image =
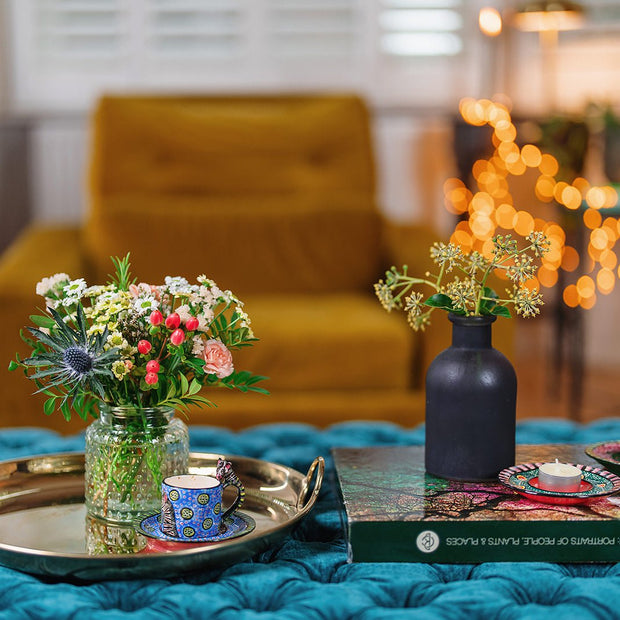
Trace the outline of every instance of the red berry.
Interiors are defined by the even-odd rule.
[[[156,360],[151,360],[147,362],[146,367],[147,373],[158,373],[160,369],[160,365],[158,361]]]
[[[177,312],[172,312],[166,319],[165,324],[167,328],[172,329],[176,329],[179,327],[180,323],[180,317]]]
[[[153,385],[157,383],[158,381],[158,376],[155,372],[150,372],[146,374],[145,378],[145,382],[149,385]]]
[[[189,331],[195,331],[199,326],[199,322],[197,318],[192,316],[186,322],[186,329]]]
[[[183,343],[183,342],[185,338],[185,334],[183,330],[181,329],[177,329],[170,335],[170,340],[172,344],[177,346]]]
[[[160,325],[163,321],[164,319],[162,314],[159,310],[155,310],[150,314],[149,319],[151,325],[155,326]]]
[[[148,354],[151,350],[152,346],[150,342],[146,340],[140,340],[138,343],[137,347],[139,352],[140,353],[144,355]]]

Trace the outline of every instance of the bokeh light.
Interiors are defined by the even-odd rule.
[[[571,272],[575,271],[578,267],[580,263],[580,258],[578,253],[576,249],[571,246],[565,246],[563,252],[562,258],[561,267],[564,271]]]
[[[576,287],[573,283],[564,288],[563,295],[563,300],[566,305],[572,308],[576,308],[580,303],[581,299]]]
[[[501,15],[497,9],[493,7],[484,7],[480,9],[479,16],[479,27],[482,32],[488,36],[498,36],[502,31],[502,19]]]
[[[529,167],[538,167],[541,163],[542,159],[542,155],[540,149],[534,145],[528,144],[523,147],[521,151],[521,157],[525,165]]]
[[[616,266],[618,261],[616,253],[612,250],[605,250],[600,254],[599,261],[602,267],[606,269],[613,270]]]
[[[596,280],[597,288],[601,293],[606,295],[611,293],[614,289],[615,285],[615,275],[613,271],[609,269],[603,268],[597,273]]]
[[[583,219],[584,223],[587,228],[594,229],[600,226],[602,222],[602,216],[599,211],[592,208],[587,208],[583,215]]]
[[[584,177],[577,177],[571,182],[556,179],[560,169],[558,159],[533,144],[525,144],[520,148],[517,142],[517,130],[506,105],[486,99],[463,98],[459,105],[460,114],[467,123],[477,126],[489,125],[493,129],[492,140],[494,151],[489,158],[476,161],[471,171],[477,188],[469,189],[460,179],[449,179],[444,185],[444,201],[448,210],[463,218],[455,227],[451,240],[460,245],[465,252],[476,250],[489,258],[493,248],[492,238],[497,234],[514,233],[523,237],[536,230],[544,231],[550,241],[550,250],[542,259],[537,275],[528,285],[552,288],[560,280],[558,271],[581,274],[576,283],[566,285],[562,292],[563,302],[570,307],[592,308],[596,302],[598,292],[606,295],[614,290],[616,277],[620,278],[620,268],[614,247],[620,238],[620,218],[606,216],[605,209],[617,206],[618,193],[612,186],[594,186]],[[575,247],[566,244],[566,233],[558,223],[515,205],[510,189],[508,177],[524,175],[529,169],[534,175],[534,194],[543,206],[549,204],[550,212],[556,203],[583,221],[586,246],[581,255]]]

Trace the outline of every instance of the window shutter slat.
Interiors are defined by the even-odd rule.
[[[440,56],[455,56],[463,50],[463,20],[461,14],[462,4],[460,0],[382,0],[382,7],[379,14],[379,22],[381,30],[380,48],[385,55],[415,57]]]

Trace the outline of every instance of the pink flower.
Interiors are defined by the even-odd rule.
[[[204,348],[203,355],[205,362],[203,369],[207,374],[214,374],[221,379],[231,375],[234,371],[232,355],[225,345],[219,340],[212,339],[206,341]]]
[[[151,295],[158,301],[160,301],[161,295],[159,287],[147,284],[148,283],[139,283],[138,285],[132,284],[129,285],[129,291],[132,297],[135,298],[139,297],[141,295]]]

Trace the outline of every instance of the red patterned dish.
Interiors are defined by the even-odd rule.
[[[620,475],[620,440],[611,440],[602,442],[592,445],[585,449],[586,454],[600,463],[607,469],[613,473]]]
[[[610,495],[620,490],[620,478],[614,474],[604,469],[587,465],[572,464],[582,470],[582,481],[579,491],[573,492],[558,492],[545,490],[538,487],[538,468],[543,463],[524,463],[507,468],[501,471],[498,477],[500,482],[531,500],[546,503],[565,505],[570,505],[584,503],[592,499]]]

